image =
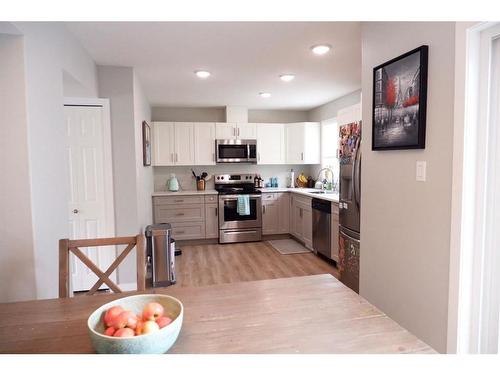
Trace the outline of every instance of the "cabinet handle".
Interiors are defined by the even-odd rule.
[[[218,209],[216,206],[215,211],[215,215],[217,218],[218,214]]]
[[[174,153],[171,153],[171,160],[173,164],[174,161]]]
[[[179,231],[181,230],[177,231],[176,230],[176,234],[185,234],[185,231]]]
[[[175,162],[178,162],[178,155],[179,154],[175,153]]]
[[[258,154],[258,160],[260,163],[260,152],[258,152],[257,156]]]
[[[213,161],[215,162],[216,161],[215,158],[215,153],[213,153]]]
[[[236,136],[236,129],[234,126],[233,131],[233,136]]]
[[[301,159],[303,162],[304,159],[303,152],[301,152]]]
[[[181,203],[185,201],[183,199],[179,199],[174,201],[176,203]]]
[[[177,213],[176,216],[183,216],[186,214],[184,213]]]
[[[300,209],[300,216],[302,219],[303,215],[303,211],[301,207]]]
[[[263,214],[267,213],[266,212],[266,207],[264,204],[263,209]]]
[[[240,135],[240,128],[237,128],[237,134],[239,138]]]

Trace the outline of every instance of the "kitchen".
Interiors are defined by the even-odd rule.
[[[339,262],[339,192],[345,196],[340,205],[347,205],[341,217],[349,217],[348,207],[358,207],[355,203],[347,200],[354,194],[339,190],[339,165],[321,169],[321,124],[316,122],[288,123],[248,123],[248,109],[241,107],[225,107],[227,123],[152,121],[152,164],[154,168],[155,188],[153,195],[153,214],[155,223],[169,223],[172,227],[172,235],[180,247],[186,243],[191,244],[204,239],[204,243],[236,243],[281,238],[293,238],[310,250],[337,266]],[[360,103],[337,111],[337,130],[348,124],[359,122],[361,114]],[[359,237],[357,247],[358,253],[352,261],[347,261],[341,279],[352,280],[349,285],[355,290],[359,290],[359,269],[351,269],[353,265],[359,264]],[[243,194],[249,197],[250,210],[246,216],[240,216],[237,212],[237,194]],[[328,149],[338,150],[338,136],[328,140]],[[200,179],[193,171],[208,171],[199,190]],[[357,221],[349,224],[359,231],[359,212]],[[346,178],[346,188],[351,188]],[[344,237],[343,244],[347,242],[348,237]],[[314,180],[309,173],[316,174]],[[294,247],[293,243],[283,242]]]

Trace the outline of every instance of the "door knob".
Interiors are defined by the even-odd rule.
[[[75,214],[79,213],[79,210],[78,209],[74,209],[73,212]]]

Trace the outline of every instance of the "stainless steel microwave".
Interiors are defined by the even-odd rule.
[[[232,139],[224,139],[220,140],[216,140],[216,163],[248,163],[257,164],[257,144],[256,140]]]

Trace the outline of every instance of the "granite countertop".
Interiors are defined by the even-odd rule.
[[[160,191],[154,192],[153,191],[152,196],[167,196],[188,195],[216,195],[219,193],[215,190],[209,190],[202,190],[201,191],[195,190],[181,190],[176,192],[166,191]]]
[[[335,193],[319,194],[313,192],[318,191],[320,189],[304,188],[293,188],[279,187],[277,188],[259,188],[264,193],[268,193],[289,192],[306,196],[311,197],[317,198],[334,202],[339,202],[339,194]],[[176,192],[166,191],[158,191],[153,193],[152,196],[172,196],[195,195],[216,195],[219,193],[215,190],[205,190],[201,191],[195,190],[181,190]]]
[[[321,199],[326,200],[333,202],[339,202],[339,193],[334,193],[318,194],[313,192],[319,191],[321,189],[305,188],[293,188],[279,187],[277,188],[261,188],[260,190],[264,193],[269,193],[288,192]]]

